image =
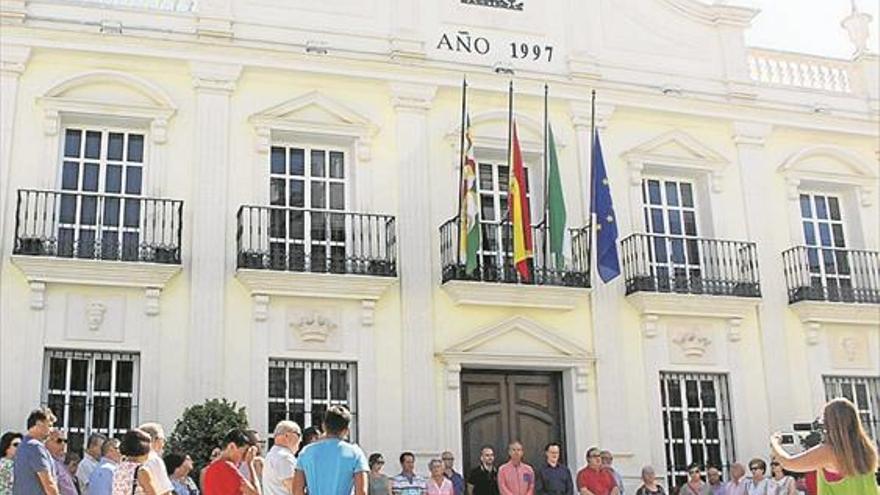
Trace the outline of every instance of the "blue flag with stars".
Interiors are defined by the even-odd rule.
[[[618,230],[616,224],[616,217],[614,212],[610,188],[600,144],[598,129],[594,132],[594,141],[592,153],[592,172],[591,183],[593,187],[591,203],[591,212],[596,220],[596,237],[597,267],[600,278],[606,283],[618,276],[620,272],[620,268],[617,245]]]

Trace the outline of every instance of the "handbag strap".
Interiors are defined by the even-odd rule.
[[[135,468],[133,473],[132,488],[131,494],[134,495],[138,486],[138,474],[141,467],[141,465],[137,465]]]

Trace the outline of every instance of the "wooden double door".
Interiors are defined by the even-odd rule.
[[[461,374],[462,419],[463,445],[462,459],[466,472],[478,465],[481,447],[488,444],[494,447],[497,466],[508,460],[507,445],[511,440],[519,440],[524,445],[525,461],[534,466],[540,466],[544,461],[543,447],[550,441],[562,442],[564,438],[564,422],[561,379],[560,372],[534,372],[486,370],[463,370]]]

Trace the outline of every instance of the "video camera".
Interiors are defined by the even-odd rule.
[[[823,442],[825,431],[824,426],[819,418],[810,423],[794,423],[792,426],[792,432],[782,434],[781,443],[784,445],[789,445],[794,447],[801,451],[807,450]]]

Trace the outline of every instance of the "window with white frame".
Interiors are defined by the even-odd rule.
[[[843,397],[854,403],[859,414],[862,424],[875,441],[880,442],[880,378],[876,377],[842,376],[823,376],[826,400]]]
[[[513,265],[512,229],[509,223],[508,198],[510,175],[510,168],[507,164],[488,161],[479,161],[478,170],[477,190],[480,202],[480,223],[482,227],[482,244],[479,254],[482,265],[488,272]],[[529,167],[524,167],[526,182],[525,187],[526,195],[531,205],[532,198],[529,174]]]
[[[68,432],[71,451],[80,451],[86,438],[93,433],[102,433],[110,437],[119,436],[138,423],[139,354],[112,352],[46,349],[42,390],[42,403],[52,409],[58,419],[57,426],[62,427]]]
[[[650,256],[653,274],[659,284],[669,285],[671,281],[677,281],[697,278],[701,276],[700,248],[698,238],[698,218],[693,183],[681,180],[654,178],[645,178],[642,183],[643,211],[646,231],[651,238],[649,242]],[[660,286],[660,290],[667,290],[671,287]]]
[[[845,226],[841,208],[842,202],[839,197],[832,195],[806,192],[802,192],[799,198],[804,241],[807,247],[807,258],[809,267],[811,286],[820,290],[824,287],[830,299],[835,300],[852,296],[852,275],[845,238]]]
[[[285,419],[296,421],[301,427],[320,426],[325,412],[331,405],[341,405],[349,409],[353,417],[350,436],[353,441],[357,439],[357,401],[356,397],[357,383],[356,363],[347,362],[272,359],[269,363],[268,376],[268,427],[271,432],[278,422]]]
[[[727,376],[723,374],[660,372],[660,384],[661,406],[668,486],[678,486],[687,480],[687,466],[694,462],[704,465],[715,465],[725,470],[735,458],[730,398]]]
[[[270,227],[269,231],[270,257],[273,266],[278,265],[297,271],[321,271],[344,272],[345,268],[347,234],[350,229],[347,225],[345,212],[348,202],[346,152],[339,148],[274,145],[270,149]]]
[[[59,256],[94,257],[129,260],[138,260],[141,233],[143,178],[143,169],[145,162],[145,134],[121,129],[69,127],[65,129],[61,163],[60,197],[58,215],[58,252]]]

